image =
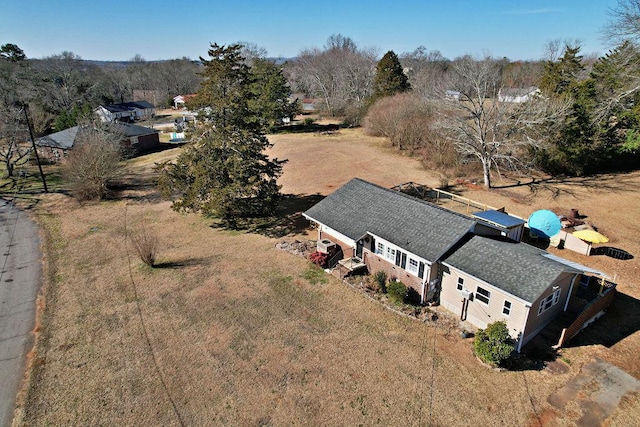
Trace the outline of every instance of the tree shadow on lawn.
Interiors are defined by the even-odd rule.
[[[284,194],[281,199],[275,215],[270,217],[262,218],[236,219],[233,225],[226,225],[221,222],[216,222],[210,227],[232,230],[251,232],[274,238],[281,238],[286,236],[300,234],[309,228],[309,222],[301,214],[323,199],[325,196],[318,194],[306,195],[308,194]]]
[[[492,189],[501,192],[512,188],[528,186],[533,197],[541,192],[546,191],[550,193],[554,199],[562,195],[576,196],[576,192],[571,188],[580,188],[594,190],[605,190],[613,192],[635,192],[640,190],[640,181],[637,175],[632,172],[622,172],[618,173],[592,175],[577,177],[572,177],[558,176],[539,179],[540,178],[518,179],[512,184],[498,185],[493,186]]]
[[[281,126],[277,128],[272,131],[273,134],[305,133],[314,133],[335,132],[339,130],[342,126],[335,124],[321,124],[313,123],[308,125],[302,124],[289,125],[285,126]]]
[[[617,291],[612,303],[602,317],[582,331],[565,345],[568,347],[574,347],[594,345],[602,345],[609,348],[626,338],[640,330],[640,300],[630,295]]]

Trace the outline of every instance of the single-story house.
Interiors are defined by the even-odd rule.
[[[47,159],[56,161],[64,157],[69,150],[93,129],[87,126],[75,126],[70,128],[44,136],[36,140],[36,145],[40,156]],[[151,151],[159,147],[159,131],[154,129],[149,128],[126,123],[109,123],[108,128],[121,137],[121,146],[126,149],[132,149],[135,154]]]
[[[508,220],[496,211],[484,218],[474,218],[441,207],[426,201],[355,178],[305,212],[303,216],[315,225],[318,231],[318,249],[332,254],[335,259],[329,266],[352,271],[364,267],[371,273],[384,271],[389,279],[401,281],[419,294],[422,303],[436,302],[480,329],[497,320],[506,320],[512,336],[518,340],[518,351],[550,322],[556,316],[566,310],[577,284],[582,283],[584,274],[603,274],[584,266],[567,261],[512,238],[522,234],[523,219]],[[328,251],[333,246],[339,250]]]
[[[185,107],[186,102],[190,99],[196,96],[196,94],[188,94],[186,95],[178,95],[173,98],[174,109],[175,108],[176,109]]]
[[[103,122],[131,122],[139,120],[154,118],[156,111],[154,105],[146,101],[135,101],[116,104],[112,104],[104,106],[100,105],[94,111]]]
[[[533,97],[542,94],[539,88],[532,86],[525,88],[501,88],[498,93],[498,99],[500,102],[519,103],[523,103],[527,101]]]

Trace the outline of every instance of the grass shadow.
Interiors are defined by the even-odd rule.
[[[205,257],[201,258],[191,258],[180,260],[159,262],[159,263],[154,264],[153,269],[177,269],[191,266],[202,265],[208,264],[212,259],[209,257]]]

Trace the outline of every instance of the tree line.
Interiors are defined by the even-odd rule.
[[[4,45],[0,51],[4,106],[28,105],[42,132],[46,126],[66,126],[92,102],[124,100],[135,87],[172,93],[198,92],[189,106],[200,111],[206,118],[205,125],[195,136],[196,143],[174,164],[164,166],[165,187],[182,190],[176,208],[214,212],[228,220],[242,215],[237,206],[245,213],[271,212],[278,193],[275,181],[282,169],[260,154],[269,145],[264,133],[296,109],[290,98],[292,92],[317,99],[322,114],[343,118],[348,125],[363,124],[369,133],[387,136],[396,148],[422,155],[426,163],[445,168],[478,161],[486,188],[492,187],[492,174],[506,172],[527,175],[540,170],[554,174],[577,175],[636,167],[640,148],[638,93],[640,88],[639,31],[635,24],[639,19],[640,0],[620,0],[607,34],[618,46],[601,58],[583,58],[579,42],[550,42],[545,60],[515,63],[505,58],[463,56],[450,60],[421,46],[410,53],[387,52],[379,61],[376,49],[359,47],[351,38],[338,34],[330,36],[323,47],[307,49],[281,66],[265,58],[266,51],[247,42],[228,46],[211,45],[208,59],[148,63],[138,58],[112,74],[67,52],[32,62],[16,45]],[[535,87],[526,102],[514,102],[501,95],[505,89]],[[217,163],[202,163],[213,154]]]

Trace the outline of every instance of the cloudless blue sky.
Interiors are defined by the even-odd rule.
[[[601,30],[609,20],[608,10],[617,4],[617,0],[382,0],[338,0],[293,2],[266,0],[191,0],[185,1],[149,0],[23,0],[17,1],[3,0],[0,9],[0,44],[15,43],[25,51],[27,57],[39,58],[69,50],[85,59],[106,60],[128,60],[138,53],[148,60],[206,56],[209,43],[227,44],[239,41],[251,42],[268,50],[269,56],[293,57],[303,48],[322,47],[330,35],[338,33],[352,38],[359,47],[377,47],[380,56],[390,49],[399,54],[412,51],[422,44],[429,50],[438,50],[449,59],[466,54],[480,55],[486,52],[496,57],[506,56],[511,59],[542,59],[545,45],[549,40],[581,40],[584,54],[604,54],[611,46],[602,41]]]

